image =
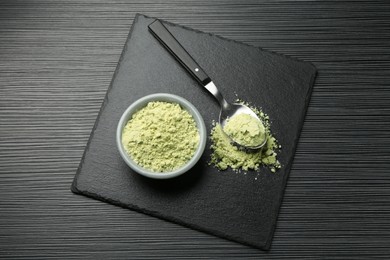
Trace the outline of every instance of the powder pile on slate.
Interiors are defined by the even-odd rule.
[[[218,123],[213,123],[213,127],[211,131],[211,139],[212,143],[211,147],[212,151],[210,163],[220,170],[225,170],[229,167],[237,171],[242,170],[246,171],[251,170],[258,170],[261,165],[268,167],[272,172],[276,172],[277,169],[281,168],[281,164],[277,159],[277,152],[281,147],[276,139],[271,132],[271,129],[268,115],[267,115],[257,108],[251,107],[252,110],[256,113],[263,123],[265,130],[267,141],[263,148],[257,151],[251,152],[245,151],[231,144],[231,141],[228,136],[224,133],[220,124]]]
[[[133,114],[132,118],[128,121],[122,133],[122,143],[129,156],[139,165],[154,172],[168,172],[179,168],[188,162],[194,154],[199,144],[200,138],[196,123],[192,115],[178,104],[174,103],[156,101],[154,102],[149,102],[145,107]]]

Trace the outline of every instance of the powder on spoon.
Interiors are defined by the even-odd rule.
[[[179,104],[159,101],[149,102],[145,107],[134,113],[132,117],[127,123],[122,133],[122,143],[127,153],[138,165],[154,172],[168,172],[179,168],[188,162],[194,154],[199,144],[200,138],[196,123],[191,114],[180,106]]]
[[[232,117],[227,119],[226,123],[223,129],[225,133],[235,141],[241,145],[249,147],[253,147],[258,146],[264,143],[266,137],[265,128],[261,121],[254,117],[248,114],[237,114]]]
[[[271,132],[269,120],[268,116],[258,109],[251,107],[251,108],[259,117],[263,121],[264,132],[267,139],[266,143],[262,149],[251,152],[244,151],[231,144],[230,138],[224,133],[220,124],[215,122],[211,132],[211,139],[212,143],[211,147],[212,151],[210,164],[214,164],[219,170],[225,170],[229,167],[237,171],[241,169],[246,171],[251,170],[258,170],[261,165],[268,167],[272,172],[276,172],[277,169],[281,168],[281,164],[277,159],[277,150],[281,147]],[[231,127],[235,129],[240,127],[241,120],[231,121],[232,126]]]

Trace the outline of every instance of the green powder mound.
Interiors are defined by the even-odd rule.
[[[237,143],[249,147],[253,147],[258,146],[264,143],[266,137],[265,128],[261,121],[254,117],[248,114],[238,114],[228,119],[223,129],[225,133],[233,139]]]
[[[185,110],[181,108],[179,104],[158,101],[154,102],[149,102],[145,107],[133,114],[132,118],[128,121],[122,133],[122,143],[129,156],[139,165],[154,172],[168,172],[179,168],[188,162],[194,154],[199,144],[200,138],[196,123],[191,115]]]
[[[276,172],[277,169],[281,168],[281,164],[277,159],[277,152],[281,147],[271,132],[269,120],[268,116],[258,109],[251,107],[251,108],[259,117],[262,120],[264,129],[265,129],[266,143],[262,149],[250,152],[242,150],[231,144],[229,137],[224,133],[220,124],[214,123],[211,133],[211,138],[212,144],[211,146],[212,152],[210,164],[214,164],[219,170],[225,170],[229,167],[237,171],[242,170],[246,171],[251,170],[257,170],[263,165],[269,168],[272,172]]]

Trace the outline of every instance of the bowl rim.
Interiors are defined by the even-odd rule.
[[[203,118],[194,105],[184,98],[177,95],[166,93],[155,93],[142,97],[135,101],[125,110],[120,119],[117,126],[116,139],[117,146],[121,156],[127,165],[136,172],[147,177],[157,179],[166,179],[176,177],[183,174],[192,168],[200,159],[205,149],[207,139],[206,128]],[[199,133],[199,144],[192,158],[185,164],[181,167],[171,172],[153,172],[140,166],[134,162],[125,150],[122,144],[122,132],[125,125],[134,113],[144,107],[151,101],[162,101],[174,103],[178,103],[181,107],[189,112],[193,117],[196,123]]]

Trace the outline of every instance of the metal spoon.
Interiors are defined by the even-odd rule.
[[[260,121],[262,123],[259,117],[248,107],[244,105],[236,103],[228,103],[210,78],[182,46],[166,28],[159,20],[156,20],[148,26],[148,27],[151,32],[159,41],[180,63],[183,67],[189,71],[191,75],[215,97],[219,103],[221,108],[219,119],[222,129],[223,129],[228,119],[240,113],[248,114]],[[265,138],[264,142],[256,146],[246,146],[238,142],[231,137],[231,136],[226,135],[231,139],[232,143],[240,148],[252,150],[256,150],[261,148],[265,145],[267,138]]]

